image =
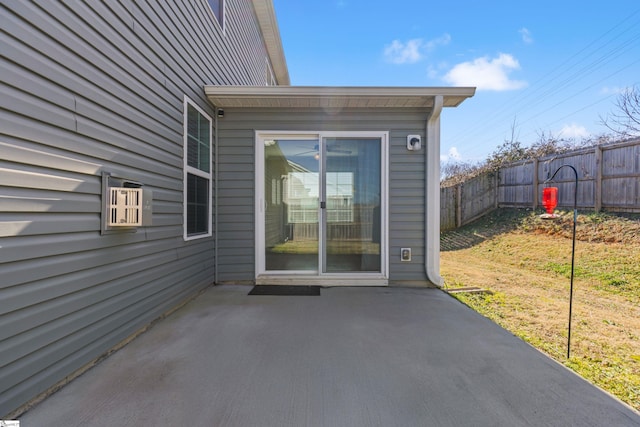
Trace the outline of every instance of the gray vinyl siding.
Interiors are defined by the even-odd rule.
[[[424,137],[427,112],[414,110],[345,110],[335,114],[320,110],[247,109],[241,110],[226,108],[224,118],[219,121],[218,207],[220,282],[252,282],[255,278],[255,215],[254,194],[255,190],[254,147],[255,131],[388,131],[390,136],[389,157],[389,231],[390,281],[395,283],[410,282],[423,282],[427,280],[424,267],[425,245],[425,150],[410,153],[406,148],[406,135],[419,134]],[[400,262],[400,251],[402,247],[412,247],[412,262]]]
[[[0,419],[86,364],[99,357],[134,332],[213,282],[215,273],[214,237],[185,242],[183,236],[183,100],[185,95],[214,118],[214,111],[203,94],[204,84],[265,85],[266,50],[249,1],[227,0],[224,34],[209,12],[206,0],[176,1],[135,0],[70,2],[4,0],[0,2],[2,55],[0,64],[0,298]],[[101,172],[141,182],[153,192],[153,225],[131,233],[101,234]]]

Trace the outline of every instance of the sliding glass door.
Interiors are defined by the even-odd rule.
[[[323,201],[326,207],[322,212],[325,254],[322,271],[327,273],[344,272],[380,272],[381,196],[381,142],[379,138],[324,138],[325,164],[323,178]]]
[[[319,144],[318,140],[291,139],[266,139],[264,143],[264,186],[265,192],[264,243],[265,270],[270,271],[317,271],[319,252],[319,211],[320,183],[319,179],[320,165]]]
[[[260,230],[258,255],[262,272],[289,274],[293,273],[326,275],[352,273],[382,273],[383,250],[380,243],[384,234],[383,223],[383,136],[317,135],[265,136],[259,139],[261,153],[257,156],[262,162],[263,193],[259,195],[258,224]]]

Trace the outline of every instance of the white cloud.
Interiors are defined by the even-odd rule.
[[[559,136],[563,138],[585,138],[590,136],[590,132],[583,126],[573,123],[569,124],[565,124],[559,132]]]
[[[440,46],[444,46],[448,45],[451,41],[451,36],[446,33],[441,36],[437,38],[427,41],[424,45],[428,52],[432,51],[438,47]]]
[[[441,155],[441,161],[445,162],[452,161],[459,161],[461,158],[461,156],[457,148],[458,147],[451,147],[446,155]]]
[[[412,39],[405,44],[396,39],[389,45],[385,46],[384,54],[387,61],[396,64],[416,63],[422,59],[422,55],[420,52],[420,47],[422,43],[422,39]]]
[[[456,65],[442,78],[447,82],[455,86],[476,86],[478,90],[488,90],[501,91],[521,89],[527,85],[526,81],[516,80],[509,80],[509,72],[520,69],[519,63],[512,55],[501,53],[497,58],[491,59],[485,56],[469,62],[464,62]]]
[[[618,95],[624,93],[631,88],[627,87],[603,87],[600,92],[604,95]]]
[[[520,34],[524,43],[527,44],[532,44],[534,41],[530,31],[526,28],[522,27],[519,31]]]
[[[410,64],[418,62],[424,58],[425,54],[434,50],[439,46],[447,45],[451,40],[450,35],[446,33],[439,37],[425,42],[422,38],[411,39],[404,43],[397,39],[392,41],[392,43],[385,46],[384,53],[385,59],[389,62],[396,64]]]

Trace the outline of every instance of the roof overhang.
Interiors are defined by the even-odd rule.
[[[289,75],[278,25],[272,0],[251,0],[257,17],[258,23],[265,41],[266,48],[276,80],[279,85],[290,85],[290,79]]]
[[[331,87],[309,86],[216,86],[210,85],[203,88],[210,102],[218,108],[377,108],[433,108],[435,96],[443,96],[443,107],[457,107],[466,99],[473,96],[475,92],[475,87]]]

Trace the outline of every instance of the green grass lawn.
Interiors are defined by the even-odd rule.
[[[578,215],[570,360],[566,358],[573,212],[563,212],[558,222],[540,220],[535,212],[524,210],[500,210],[474,223],[442,235],[443,245],[441,269],[447,288],[473,286],[488,290],[493,294],[455,294],[456,298],[538,348],[595,384],[640,410],[640,215],[621,216],[590,213]]]

